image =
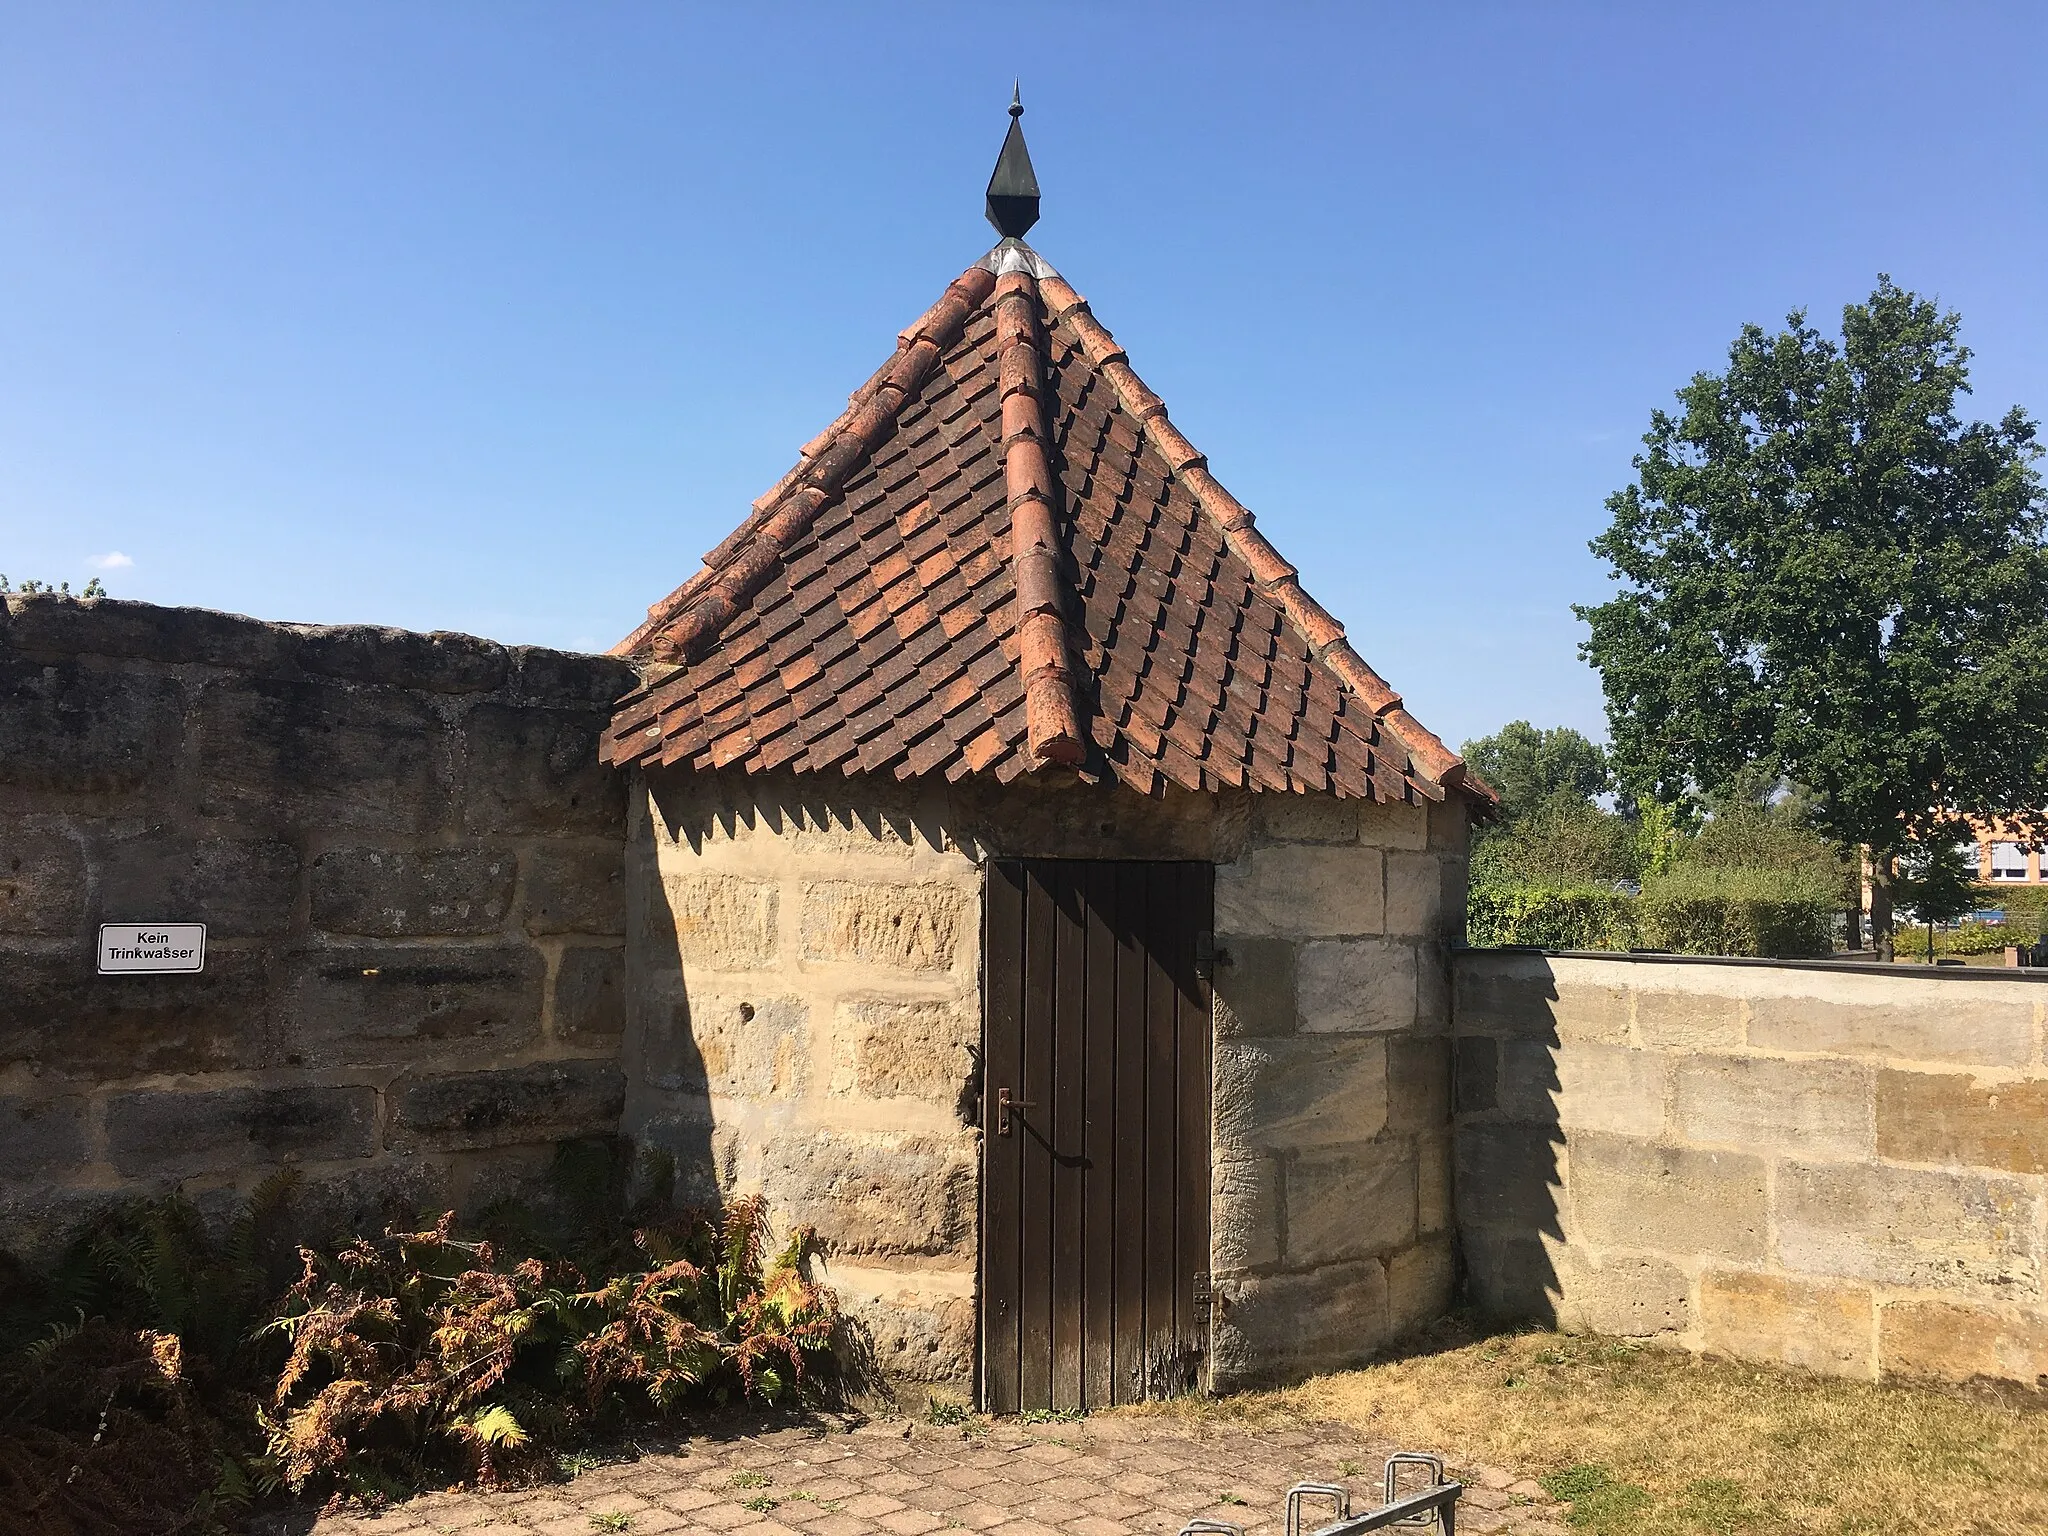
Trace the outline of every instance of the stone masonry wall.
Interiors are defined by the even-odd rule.
[[[442,634],[270,624],[201,610],[10,596],[0,617],[0,1246],[43,1249],[96,1204],[173,1187],[215,1203],[287,1163],[304,1170],[309,1213],[340,1226],[514,1187],[563,1138],[615,1133],[622,1102],[624,784],[596,763],[595,738],[633,674],[620,662]],[[96,976],[96,926],[103,921],[202,921],[210,928],[201,975]]]
[[[829,1252],[829,1276],[874,1335],[883,1367],[901,1376],[963,1385],[973,1376],[979,1159],[981,866],[989,856],[1198,859],[1218,864],[1214,1265],[1219,1303],[1211,1354],[1217,1386],[1358,1359],[1395,1330],[1437,1315],[1449,1301],[1447,913],[1463,914],[1463,826],[1418,810],[1253,795],[1142,797],[1110,788],[916,784],[667,772],[649,774],[632,800],[627,1130],[669,1151],[702,1195],[761,1190],[781,1219],[816,1224]]]
[[[2043,1055],[2048,976],[1978,970],[1873,974],[1829,967],[1471,951],[1456,957],[1458,1217],[1474,1300],[1496,1312],[1864,1379],[1893,1373],[2048,1383],[2048,1299],[2043,1290],[2048,1224],[2048,1065]]]
[[[1467,814],[1459,802],[1426,807],[1265,795],[1252,798],[1248,833],[1218,870],[1213,1261],[1218,1304],[1211,1383],[1219,1389],[1353,1364],[1446,1311],[1454,1291],[1450,1156],[1449,950],[1463,935]]]

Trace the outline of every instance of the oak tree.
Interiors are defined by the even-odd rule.
[[[1632,484],[1607,500],[1612,525],[1592,543],[1622,587],[1607,603],[1575,610],[1592,631],[1581,652],[1601,673],[1610,722],[1610,759],[1629,790],[1670,802],[1712,790],[1761,763],[1802,787],[1817,825],[1833,839],[1870,848],[1879,954],[1891,956],[1890,888],[1896,855],[1910,844],[1935,844],[1959,815],[1999,816],[2037,826],[2048,799],[2048,548],[2033,421],[2015,407],[1995,423],[1961,420],[1957,398],[1970,388],[1959,317],[1883,278],[1868,301],[1844,308],[1840,340],[1824,336],[1795,311],[1780,333],[1746,325],[1720,373],[1699,373],[1678,395],[1680,411],[1654,413]]]

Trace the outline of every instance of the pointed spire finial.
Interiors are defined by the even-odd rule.
[[[1011,122],[986,192],[986,217],[1005,238],[1021,238],[1038,220],[1040,192],[1021,127],[1022,106],[1020,88],[1013,83],[1013,100],[1009,109]]]

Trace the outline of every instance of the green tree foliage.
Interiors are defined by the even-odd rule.
[[[1882,278],[1867,302],[1845,307],[1840,342],[1821,335],[1796,311],[1777,335],[1745,326],[1722,373],[1700,373],[1679,393],[1680,413],[1655,412],[1633,484],[1608,500],[1612,524],[1593,544],[1624,588],[1605,604],[1576,610],[1592,629],[1582,653],[1601,672],[1611,726],[1613,764],[1628,790],[1670,803],[1729,784],[1759,763],[1807,788],[1818,828],[1834,841],[1873,849],[1880,953],[1889,953],[1889,869],[1903,847],[1958,813],[2013,817],[2048,803],[2048,553],[2033,421],[2015,407],[1995,424],[1961,421],[1956,398],[1967,391],[1969,351],[1959,342],[1960,318]]]
[[[1475,844],[1472,861],[1473,879],[1479,883],[1517,882],[1562,885],[1605,882],[1634,877],[1640,864],[1631,828],[1621,817],[1561,794],[1538,803],[1517,818],[1484,830]]]
[[[1467,764],[1502,795],[1502,814],[1508,821],[1558,796],[1586,803],[1612,788],[1612,777],[1604,749],[1570,727],[1539,729],[1526,720],[1513,721],[1493,735],[1466,742],[1460,752]]]
[[[1944,838],[1937,834],[1932,840],[1910,845],[1901,856],[1895,894],[1901,906],[1911,914],[1914,920],[1927,926],[1926,957],[1931,964],[1935,956],[1934,925],[1955,920],[1986,904],[1984,891],[1976,884],[1977,871],[1973,848],[1968,856],[1957,846],[1953,833]]]
[[[23,595],[48,594],[68,598],[72,597],[68,582],[54,585],[34,579],[24,580],[19,587],[13,587],[5,573],[0,573],[0,596],[17,592]],[[80,600],[90,600],[107,596],[99,577],[90,580],[77,596]]]

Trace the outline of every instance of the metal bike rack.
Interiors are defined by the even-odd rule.
[[[1351,1536],[1396,1527],[1439,1532],[1443,1536],[1455,1536],[1455,1506],[1464,1486],[1447,1478],[1442,1458],[1430,1454],[1402,1452],[1387,1459],[1383,1476],[1383,1503],[1377,1508],[1353,1516],[1349,1489],[1336,1484],[1300,1483],[1288,1492],[1285,1509],[1285,1536]],[[1234,1523],[1198,1518],[1185,1524],[1179,1536],[1244,1536],[1243,1528]],[[1336,1518],[1332,1523],[1309,1532],[1303,1531],[1303,1506],[1309,1500],[1329,1500]],[[1413,1468],[1428,1473],[1430,1484],[1405,1494],[1400,1491],[1402,1471]]]

